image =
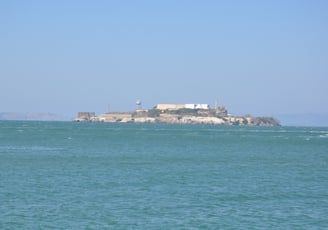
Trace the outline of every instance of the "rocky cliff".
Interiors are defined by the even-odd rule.
[[[275,119],[271,117],[255,117],[247,115],[248,116],[235,116],[227,114],[226,110],[219,111],[214,109],[201,110],[189,109],[180,109],[172,111],[166,111],[155,109],[149,110],[138,110],[134,112],[129,113],[125,112],[119,113],[120,112],[102,114],[102,115],[91,117],[88,121],[97,122],[110,122],[133,123],[157,123],[180,124],[202,124],[225,125],[250,126],[280,126],[279,122]],[[78,117],[75,121],[79,121]]]

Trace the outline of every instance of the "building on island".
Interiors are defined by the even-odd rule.
[[[76,119],[74,120],[78,122],[83,121],[91,121],[95,119],[95,116],[96,118],[95,112],[78,112],[78,115]]]
[[[203,109],[207,110],[211,108],[210,107],[208,104],[185,104],[185,108],[188,109]]]
[[[177,110],[185,108],[185,105],[183,104],[158,104],[153,108],[160,110]]]
[[[210,106],[207,104],[157,104],[155,107],[155,109],[162,110],[171,110],[188,109],[210,109]]]

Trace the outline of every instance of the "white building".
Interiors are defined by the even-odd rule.
[[[211,107],[207,104],[185,104],[185,108],[190,109],[208,109]]]
[[[210,106],[207,104],[157,104],[155,108],[157,109],[164,110],[171,110],[188,109],[202,109],[207,110],[205,109],[210,109]]]

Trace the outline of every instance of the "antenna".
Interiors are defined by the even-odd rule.
[[[218,107],[218,100],[216,98],[215,103],[215,108],[217,111]]]

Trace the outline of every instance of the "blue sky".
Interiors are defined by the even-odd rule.
[[[94,111],[99,114],[107,111],[108,107],[113,111],[132,111],[135,107],[135,100],[140,99],[143,103],[143,107],[150,108],[159,103],[207,103],[213,105],[216,99],[233,114],[271,115],[283,119],[284,115],[316,114],[322,116],[328,115],[328,1],[321,0],[249,1],[186,1],[182,0],[148,1],[108,1],[103,0],[89,1],[25,1],[5,0],[0,2],[0,76],[1,82],[0,89],[1,112],[50,112],[72,117],[79,111]]]

